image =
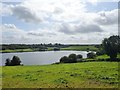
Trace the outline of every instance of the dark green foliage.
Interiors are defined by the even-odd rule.
[[[71,54],[67,57],[70,59],[70,63],[74,63],[77,62],[77,58],[76,54]]]
[[[102,43],[103,48],[108,56],[110,56],[111,61],[112,60],[116,60],[117,54],[120,53],[120,37],[118,36],[112,36],[108,38],[105,38]]]
[[[8,57],[6,60],[5,66],[10,66],[11,65],[11,61]]]
[[[87,54],[87,58],[89,58],[94,59],[96,56],[97,55],[93,52],[91,52]]]
[[[105,50],[100,50],[96,52],[96,55],[101,56],[99,55],[104,55],[105,54]]]
[[[6,66],[13,66],[20,65],[21,62],[19,57],[17,56],[13,56],[12,60],[8,59],[10,58],[6,59],[5,67]]]
[[[61,58],[60,61],[62,63],[69,63],[69,58],[66,56],[65,56]]]
[[[70,54],[67,58],[67,56],[62,57],[60,60],[61,63],[73,63],[77,62],[77,58],[76,54]]]
[[[77,59],[79,59],[83,58],[83,57],[80,53],[78,56],[77,54]]]
[[[55,51],[59,51],[61,49],[59,47],[55,47],[54,50]]]
[[[20,65],[21,62],[19,57],[17,56],[13,56],[13,57],[11,61],[11,65],[14,65],[12,66],[16,65]]]
[[[85,50],[88,52],[91,50],[88,48]]]
[[[48,46],[49,47],[56,47],[61,48],[62,47],[66,47],[69,45],[58,44],[60,43],[52,44],[53,43],[48,44],[44,44],[40,43],[42,44],[4,44],[0,45],[1,46],[0,50],[9,50],[22,49],[30,49],[28,48],[35,50],[33,49],[37,50],[35,49],[42,50],[46,50]]]

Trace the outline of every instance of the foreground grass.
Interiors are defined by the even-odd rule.
[[[68,46],[70,47],[62,48],[60,49],[63,50],[72,50],[83,51],[87,51],[88,47],[90,51],[97,51],[99,49],[94,46]]]
[[[2,67],[0,65],[0,90],[2,87]]]
[[[64,64],[60,64],[37,66],[5,66],[1,69],[3,69],[3,88],[117,88],[118,86],[118,63],[116,62],[84,62],[86,63],[82,63]]]

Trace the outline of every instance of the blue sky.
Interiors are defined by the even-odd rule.
[[[88,11],[96,12],[103,11],[101,10],[106,11],[107,11],[115,9],[119,8],[118,7],[118,2],[100,2],[95,5],[90,4],[92,3],[88,3],[87,7]]]
[[[71,44],[97,43],[101,43],[101,42],[105,37],[109,37],[110,35],[114,35],[118,34],[117,27],[117,19],[118,3],[116,2],[84,2],[84,3],[79,0],[60,0],[50,0],[52,1],[46,0],[37,0],[39,1],[35,2],[32,0],[26,0],[24,1],[19,3],[11,2],[6,2],[2,3],[2,28],[6,30],[2,30],[2,39],[3,39],[2,43],[62,43],[66,44],[73,43]],[[96,36],[97,38],[98,39],[94,40],[93,40]]]

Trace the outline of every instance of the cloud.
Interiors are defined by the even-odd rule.
[[[37,36],[43,36],[43,34],[34,32],[29,32],[26,34],[30,35]]]
[[[23,21],[30,23],[38,23],[42,21],[42,19],[35,14],[34,11],[30,10],[30,9],[23,6],[17,5],[18,6],[11,7],[12,15],[16,16],[17,18]]]
[[[3,42],[1,43],[20,43],[24,41],[22,38],[23,36],[25,40],[26,39],[29,37],[27,36],[25,31],[18,28],[13,24],[4,24],[0,26],[2,29],[1,34],[2,32],[2,40]]]
[[[7,5],[3,3],[0,3],[0,15],[3,16],[7,16],[12,14],[11,9],[10,9],[12,5]]]
[[[26,30],[26,26],[23,25],[23,30],[17,27],[16,25],[19,25],[19,22],[14,24],[4,24],[3,35],[4,42],[8,42],[15,43],[19,42],[24,43],[47,43],[51,42],[53,43],[57,42],[62,43],[93,43],[95,42],[100,43],[103,38],[117,33],[117,13],[117,9],[109,11],[91,12],[86,9],[88,9],[86,5],[88,4],[84,3],[85,0],[75,0],[24,0],[24,1],[18,4],[12,4],[14,5],[7,4],[3,6],[5,10],[4,9],[4,13],[5,17],[8,13],[8,17],[11,15],[15,16],[12,18],[16,18],[23,21],[26,23],[31,23],[25,25],[31,25],[36,26],[34,25],[38,24],[35,30],[33,28],[28,30]],[[91,5],[95,5],[99,0],[95,0],[96,2],[91,2],[91,0],[87,0],[93,4]]]
[[[70,34],[75,34],[75,31],[73,31],[74,27],[72,27],[72,25],[66,23],[62,23],[59,28],[59,32],[61,32],[65,34],[72,35]]]
[[[25,0],[25,1],[17,5],[6,5],[3,7],[7,9],[6,12],[7,14],[7,11],[19,19],[28,23],[32,23],[37,24],[35,23],[52,22],[63,22],[67,23],[72,22],[86,22],[86,19],[88,23],[91,23],[91,21],[95,23],[97,23],[103,25],[109,25],[115,23],[116,23],[117,17],[117,8],[116,10],[108,11],[104,11],[96,13],[88,12],[87,11],[86,7],[87,4],[83,2],[89,2],[93,3],[100,2],[97,0],[89,0],[85,1],[75,0],[77,1],[71,0],[39,0]],[[115,17],[112,17],[113,16]]]
[[[108,11],[102,11],[98,13],[98,17],[97,17],[93,20],[96,20],[94,21],[101,25],[111,25],[119,23],[118,22],[118,9],[114,9],[116,10]]]
[[[16,29],[16,26],[13,24],[5,24],[4,23],[3,28],[10,29]]]
[[[99,32],[103,32],[103,31],[98,25],[92,24],[88,24],[90,25],[81,25],[76,27],[76,31],[82,33],[90,33]]]
[[[90,33],[99,32],[103,32],[103,30],[101,29],[102,28],[95,24],[81,24],[77,26],[76,25],[62,24],[59,30],[61,32],[65,34],[67,34],[71,35],[80,33],[83,34]]]
[[[48,21],[48,18],[53,21],[65,21],[65,22],[69,21],[73,21],[73,20],[78,18],[78,16],[80,16],[86,9],[85,10],[85,5],[80,2],[82,1],[78,0],[74,1],[75,0],[34,0],[36,1],[30,0],[25,0],[25,1],[17,5],[7,5],[3,7],[5,8],[9,7],[8,9],[12,12],[12,16],[13,15],[19,19],[24,21],[28,23],[38,23],[42,21],[45,22],[43,21]]]
[[[58,7],[55,7],[54,12],[56,14],[60,14],[64,12],[64,10]]]

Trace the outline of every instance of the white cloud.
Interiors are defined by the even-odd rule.
[[[114,9],[116,10],[108,11],[102,11],[98,13],[98,17],[96,19],[95,17],[95,22],[96,22],[101,25],[111,25],[119,23],[118,22],[118,9]]]
[[[117,13],[117,9],[109,11],[103,11],[95,13],[96,12],[87,12],[86,5],[87,4],[79,0],[26,0],[21,3],[17,5],[5,5],[6,10],[4,13],[9,15],[13,15],[19,19],[27,23],[37,24],[39,23],[43,25],[42,28],[40,26],[38,29],[34,30],[25,31],[18,28],[13,24],[6,24],[5,23],[3,32],[6,31],[7,29],[7,33],[5,32],[3,38],[5,40],[4,42],[10,41],[14,39],[11,38],[15,38],[13,42],[18,43],[16,42],[27,43],[47,43],[51,42],[53,43],[57,42],[62,43],[100,43],[103,38],[112,35],[117,34],[117,21],[118,17]],[[100,0],[96,0],[92,2],[91,0],[88,1],[92,3],[95,4]],[[9,33],[8,35],[5,34]]]
[[[0,3],[0,15],[2,16],[6,16],[11,15],[11,12],[12,14],[10,7],[11,9],[12,5],[7,5],[3,3]]]
[[[42,21],[42,19],[33,12],[35,11],[32,11],[32,10],[21,5],[22,6],[16,5],[18,6],[11,7],[12,15],[16,16],[17,18],[26,22],[31,23],[38,23]]]
[[[24,40],[20,37],[26,37],[27,39],[26,32],[18,28],[13,24],[4,24],[0,26],[2,31],[1,30],[2,36],[2,43],[19,43],[23,41]]]
[[[48,19],[49,18],[56,21],[72,21],[69,19],[73,18],[73,20],[78,18],[78,16],[82,15],[79,13],[83,13],[85,10],[85,5],[83,4],[78,0],[76,0],[74,3],[74,0],[37,0],[35,1],[31,0],[27,1],[27,0],[22,3],[17,5],[12,6],[10,5],[5,5],[4,8],[7,9],[6,12],[7,14],[9,10],[10,11],[11,11],[13,15],[20,19],[21,20],[25,21],[26,22],[35,23],[35,22],[37,23],[42,21],[43,20],[47,21]]]
[[[59,31],[64,33],[65,34],[71,35],[78,34],[83,34],[90,33],[99,32],[103,32],[102,28],[95,24],[86,24],[74,25],[68,24],[62,23],[64,24],[61,24]]]

